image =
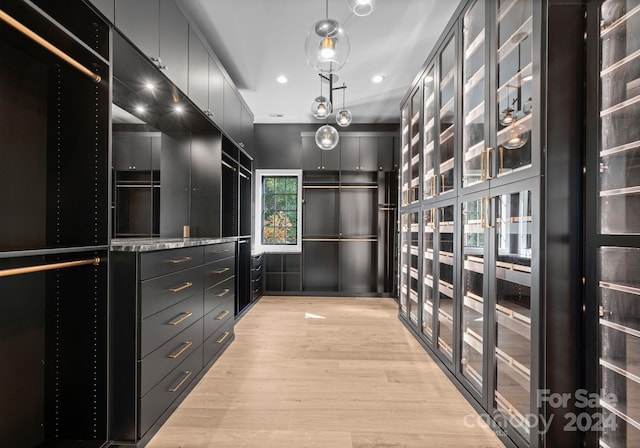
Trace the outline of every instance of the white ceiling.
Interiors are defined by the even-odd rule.
[[[194,18],[214,51],[239,89],[242,96],[254,114],[254,123],[320,123],[310,113],[311,102],[320,92],[320,82],[317,74],[306,61],[304,47],[305,38],[314,23],[325,17],[325,0],[182,0],[181,4],[190,16]],[[366,18],[350,14],[347,0],[329,0],[329,17],[339,21],[349,34],[351,41],[350,61],[337,73],[339,80],[335,87],[346,83],[346,107],[354,113],[354,123],[381,123],[398,122],[400,102],[412,83],[458,4],[458,0],[377,0],[376,10]],[[335,111],[342,106],[342,91],[334,91]],[[376,74],[383,74],[386,78],[382,84],[373,84],[371,78]],[[290,81],[286,84],[279,84],[275,78],[284,74]],[[328,94],[326,85],[322,93]]]

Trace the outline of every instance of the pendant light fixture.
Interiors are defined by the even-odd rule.
[[[325,119],[332,113],[333,107],[331,100],[322,95],[322,85],[323,79],[321,75],[320,80],[320,96],[316,97],[312,103],[311,107],[311,111],[313,116],[318,119]]]
[[[339,141],[339,132],[332,126],[327,124],[317,129],[315,136],[315,140],[316,144],[320,149],[325,150],[330,150],[334,149],[337,145]]]
[[[348,60],[350,52],[350,43],[348,35],[336,20],[329,19],[328,10],[328,0],[326,0],[326,17],[313,25],[306,38],[305,43],[305,52],[308,63],[317,71],[323,73],[331,73],[340,70]]]
[[[350,125],[352,121],[352,115],[351,111],[345,108],[345,97],[346,85],[343,83],[342,89],[343,93],[342,109],[337,112],[336,117],[336,121],[338,125],[342,127],[346,127]]]
[[[523,125],[511,125],[505,134],[504,141],[501,143],[504,148],[509,150],[518,149],[524,146],[527,142],[529,138],[529,132],[527,128]]]
[[[370,14],[374,11],[375,7],[375,0],[348,0],[350,10],[357,16],[366,16]]]

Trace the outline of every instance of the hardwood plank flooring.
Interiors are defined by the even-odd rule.
[[[467,447],[486,448],[504,446],[490,429],[476,418],[477,414],[398,320],[396,303],[389,298],[263,297],[236,326],[236,339],[149,443],[149,448],[314,448]],[[464,425],[464,416],[470,416],[473,425]]]

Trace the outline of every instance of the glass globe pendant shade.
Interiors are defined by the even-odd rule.
[[[314,100],[311,106],[311,111],[314,117],[320,119],[325,119],[331,114],[332,110],[332,105],[330,101],[326,97],[322,96],[317,96]]]
[[[370,14],[374,11],[375,7],[375,0],[348,0],[350,10],[357,16],[366,16]]]
[[[315,140],[318,147],[323,150],[330,150],[334,149],[337,145],[339,141],[339,133],[333,126],[329,125],[324,125],[317,130],[315,136]]]
[[[349,110],[345,109],[341,109],[343,110],[338,111],[336,115],[336,121],[338,125],[342,127],[346,127],[350,125],[352,121],[352,114]]]
[[[525,126],[521,125],[517,125],[515,126],[511,126],[506,133],[502,145],[504,148],[509,150],[514,149],[518,149],[524,146],[527,142],[529,138],[529,130]]]
[[[341,69],[348,60],[350,52],[350,43],[348,35],[339,24],[338,22],[332,19],[322,19],[314,24],[307,35],[305,42],[305,52],[308,63],[317,71],[323,73],[331,73]]]
[[[508,126],[514,123],[518,119],[519,111],[514,110],[512,107],[508,107],[500,113],[499,118],[499,122],[504,126]]]

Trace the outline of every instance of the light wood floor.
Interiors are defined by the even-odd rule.
[[[151,441],[149,448],[249,448],[329,448],[414,447],[418,448],[503,447],[501,443],[485,425],[480,425],[476,413],[398,320],[396,303],[391,299],[357,298],[265,297],[236,325],[236,339]],[[463,424],[467,415],[473,426]]]

